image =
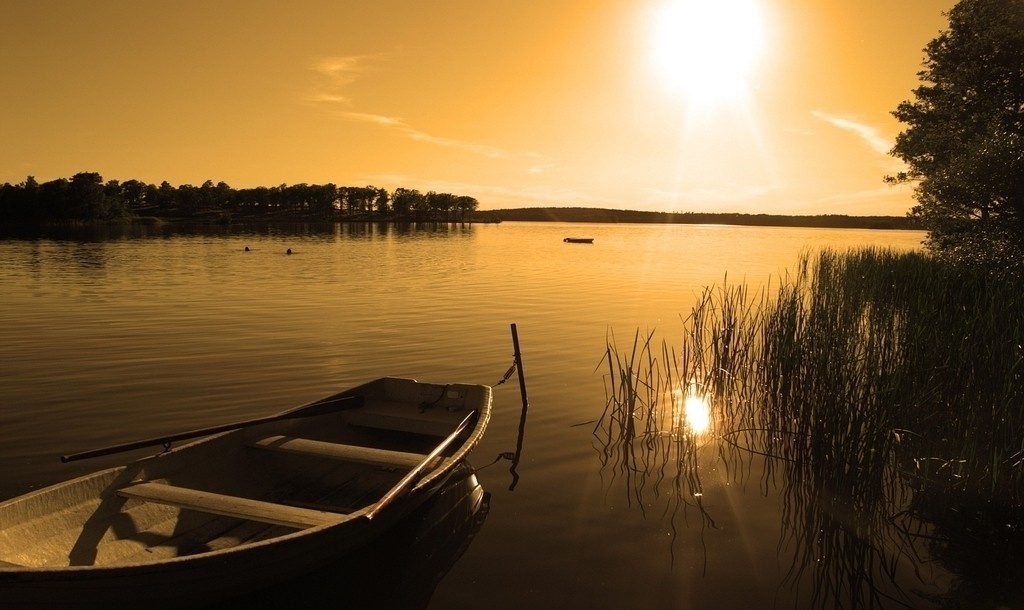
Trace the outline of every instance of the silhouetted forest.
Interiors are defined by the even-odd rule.
[[[214,222],[229,222],[234,220],[301,221],[492,222],[509,221],[548,221],[563,222],[711,224],[886,229],[921,229],[917,219],[895,216],[787,215],[723,213],[671,213],[574,207],[539,207],[480,211],[478,200],[472,197],[402,188],[392,191],[372,186],[359,187],[328,184],[301,184],[236,189],[223,182],[213,183],[210,179],[199,186],[184,184],[175,187],[164,181],[159,186],[135,180],[104,180],[99,173],[85,172],[39,184],[31,175],[18,185],[0,184],[0,223],[44,223],[110,221],[155,218],[167,220],[204,220]]]
[[[540,207],[479,211],[471,216],[477,220],[498,221],[540,221],[606,223],[653,223],[738,225],[883,229],[923,229],[918,220],[910,217],[886,216],[810,215],[783,215],[727,213],[670,213],[630,210],[571,207],[566,208]]]
[[[22,184],[0,184],[0,221],[42,223],[49,222],[126,220],[149,217],[167,219],[207,219],[213,221],[229,221],[233,219],[344,221],[364,220],[425,221],[466,221],[479,204],[475,198],[431,191],[426,193],[413,189],[398,188],[391,192],[372,186],[361,187],[301,184],[235,189],[223,182],[214,183],[208,180],[200,186],[185,184],[175,187],[164,181],[159,186],[135,180],[104,180],[99,173],[85,172],[39,184],[31,175]]]

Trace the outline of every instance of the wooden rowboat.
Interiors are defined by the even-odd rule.
[[[393,526],[434,494],[480,440],[490,419],[491,389],[482,385],[420,383],[410,379],[382,378],[278,415],[66,456],[66,461],[212,434],[200,440],[114,468],[103,470],[0,503],[0,608],[93,608],[143,604],[148,608],[204,606],[294,578],[349,554]]]
[[[590,244],[594,242],[594,238],[572,237],[567,237],[562,240],[566,243],[581,243]]]
[[[458,466],[443,487],[401,522],[354,553],[280,585],[218,604],[214,608],[300,608],[304,610],[371,609],[424,609],[428,607],[439,584],[471,545],[484,524],[489,512],[489,494],[484,491],[470,465],[464,462]]]

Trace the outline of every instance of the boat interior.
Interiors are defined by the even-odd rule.
[[[411,380],[387,379],[318,402],[359,395],[359,407],[228,432],[18,498],[3,507],[6,522],[0,532],[0,567],[110,566],[162,560],[221,550],[289,535],[299,531],[365,517],[374,505],[413,469],[420,468],[419,485],[446,469],[442,467],[462,458],[459,439],[434,458],[429,454],[482,400],[480,386],[446,386],[416,383]]]

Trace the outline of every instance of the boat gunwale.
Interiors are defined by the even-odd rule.
[[[180,556],[156,558],[152,561],[97,565],[28,566],[7,562],[0,562],[0,577],[7,578],[13,577],[13,582],[43,581],[54,575],[102,577],[104,572],[109,572],[111,577],[120,577],[132,573],[146,573],[160,570],[165,566],[200,561],[228,555],[250,552],[343,527],[351,527],[352,522],[363,521],[371,528],[367,515],[377,506],[375,502],[348,513],[339,513],[339,521],[301,529],[269,538],[220,549]],[[410,498],[423,495],[437,484],[442,483],[479,443],[489,423],[493,404],[493,388],[480,384],[445,384],[446,388],[453,385],[476,388],[484,392],[479,404],[466,405],[466,411],[476,410],[476,414],[468,433],[452,454],[445,456],[438,466],[427,473],[394,501],[406,504]],[[231,435],[244,435],[249,429],[234,429],[204,437],[160,453],[139,458],[124,464],[92,472],[24,494],[0,502],[0,511],[10,505],[53,493],[61,488],[78,483],[86,484],[93,479],[111,477],[114,481],[123,473],[134,467],[140,468],[153,461],[206,444]],[[419,385],[443,385],[392,377],[383,377],[321,399],[315,402],[332,400],[344,395],[355,395],[376,383],[385,383],[389,380],[411,381]],[[110,482],[97,498],[118,492]],[[400,509],[384,511],[389,515],[402,513]]]

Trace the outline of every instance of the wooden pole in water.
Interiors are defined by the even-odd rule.
[[[514,490],[519,478],[516,468],[519,462],[520,457],[523,445],[523,441],[528,410],[528,395],[525,380],[525,375],[519,343],[516,323],[512,323],[511,328],[514,350],[514,357],[518,378],[522,401],[522,407],[518,433],[516,450],[510,468],[510,472],[514,478],[509,488],[510,491]]]
[[[518,379],[521,392],[523,411],[523,419],[528,408],[528,395],[525,381],[525,377],[516,324],[512,322],[511,328],[514,350],[514,356],[518,374]]]

